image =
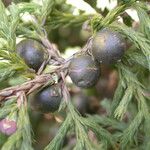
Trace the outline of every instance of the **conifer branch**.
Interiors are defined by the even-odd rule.
[[[29,94],[32,89],[34,90],[39,87],[45,84],[46,83],[48,82],[46,81],[51,81],[52,84],[54,81],[51,75],[41,75],[39,76],[38,76],[34,79],[27,82],[21,85],[16,86],[8,88],[5,89],[0,91],[0,98],[1,102],[3,100],[9,99],[12,95],[13,96],[17,94],[17,92],[24,91],[24,92]]]
[[[145,137],[141,140],[144,148],[150,149],[149,139],[150,131],[149,122],[150,124],[149,104],[144,93],[147,89],[146,85],[141,78],[145,76],[139,71],[141,68],[145,71],[150,70],[150,53],[149,30],[150,20],[146,11],[147,8],[143,2],[136,2],[136,0],[126,1],[119,3],[119,6],[112,10],[104,17],[99,14],[93,15],[86,15],[83,13],[77,16],[64,12],[58,11],[55,7],[56,1],[50,0],[44,0],[41,8],[39,4],[29,3],[12,4],[7,10],[10,14],[8,15],[1,0],[0,3],[0,16],[1,20],[0,25],[0,38],[3,38],[0,42],[0,60],[4,61],[0,63],[0,81],[3,81],[17,74],[25,72],[28,74],[32,74],[33,78],[20,85],[10,87],[0,91],[0,102],[2,106],[0,110],[0,118],[16,116],[17,127],[17,131],[9,137],[2,147],[2,150],[22,149],[23,150],[32,150],[32,135],[29,117],[27,107],[27,100],[26,96],[38,89],[55,83],[55,76],[57,76],[57,80],[61,81],[62,84],[63,102],[67,108],[68,115],[62,124],[57,134],[51,142],[47,146],[44,150],[57,150],[61,149],[65,137],[72,128],[75,133],[77,142],[74,148],[75,150],[82,149],[92,150],[113,148],[114,149],[127,149],[131,148],[130,145],[139,140],[140,129],[142,132],[142,136]],[[117,31],[130,40],[133,46],[126,53],[122,60],[115,65],[119,74],[119,82],[113,100],[111,107],[111,117],[93,116],[87,115],[86,117],[82,117],[71,102],[71,97],[65,82],[65,78],[68,73],[68,67],[70,59],[75,56],[72,56],[66,60],[62,58],[58,49],[54,48],[53,44],[49,40],[44,26],[49,26],[51,30],[61,27],[74,26],[82,25],[86,20],[91,27],[94,33],[105,27],[109,27]],[[40,68],[37,74],[28,68],[26,64],[17,55],[15,51],[16,47],[16,37],[19,36],[34,39],[42,43],[45,48],[49,58],[44,63],[54,65],[54,69],[50,69],[46,72],[43,72],[43,68]],[[119,24],[115,23],[118,16],[124,12],[127,8],[132,8],[136,9],[140,20],[140,30],[136,31],[123,24]],[[124,120],[126,115],[129,111],[129,106],[132,102],[136,107],[134,114],[129,122],[129,123],[122,122],[114,119],[113,116],[118,119]],[[93,37],[91,37],[83,49],[75,55],[82,53],[90,53]],[[28,11],[33,18],[33,22],[24,23],[20,15]],[[97,143],[93,143],[88,134],[91,131],[97,138]],[[112,133],[117,130],[116,134]],[[59,108],[63,108],[62,104]]]
[[[64,141],[64,139],[67,133],[72,125],[72,120],[70,115],[69,113],[65,120],[62,124],[60,128],[59,129],[58,133],[57,134],[52,141],[48,144],[44,150],[57,150],[61,149],[62,145]]]
[[[32,146],[31,133],[30,121],[29,120],[27,108],[27,103],[26,99],[27,100],[24,92],[19,92],[17,96],[17,100],[19,104],[18,106],[19,108],[16,112],[18,111],[17,126],[17,131],[8,138],[7,142],[3,145],[1,149],[4,150],[8,149],[6,150],[18,149],[20,146],[20,149],[26,150],[25,149],[33,150]]]
[[[51,15],[49,18],[48,16],[48,18],[45,25],[51,28],[51,29],[55,29],[64,26],[62,27],[75,26],[80,26],[86,21],[92,17],[93,16],[85,15],[84,14],[77,16],[79,15],[74,15],[67,13],[64,12],[64,13],[57,11],[59,10],[54,10]]]
[[[135,0],[131,0],[128,4],[126,3],[127,4],[122,4],[119,6],[118,6],[114,9],[109,12],[105,18],[101,17],[103,16],[98,15],[92,18],[91,22],[91,26],[94,32],[96,32],[100,30],[102,28],[106,27],[115,21],[116,18],[127,9],[131,7],[133,4],[134,2],[135,4]]]

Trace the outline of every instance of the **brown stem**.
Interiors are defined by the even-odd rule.
[[[60,65],[63,61],[64,63],[64,58],[61,57],[59,51],[60,50],[55,49],[52,44],[51,44],[47,38],[48,37],[41,37],[41,40],[43,44],[47,49],[49,56],[60,63]]]
[[[22,85],[13,86],[13,87],[6,88],[2,90],[0,90],[0,101],[7,100],[11,98],[13,96],[18,96],[18,93],[22,92],[26,94],[27,95],[31,93],[38,88],[45,84],[50,80],[51,80],[52,84],[55,82],[52,77],[52,74],[55,73],[57,74],[59,79],[63,80],[64,84],[64,97],[68,97],[68,92],[65,91],[68,91],[64,80],[68,73],[68,69],[70,61],[75,54],[66,60],[60,56],[59,51],[60,50],[55,49],[52,45],[48,40],[47,38],[43,38],[41,39],[43,43],[48,49],[49,55],[51,55],[58,63],[59,61],[59,66],[55,67],[57,68],[51,72],[47,73],[48,74],[43,74],[39,75],[43,69],[39,70],[38,74],[34,79],[22,84]],[[87,43],[80,52],[76,53],[78,54],[80,53],[84,53],[88,52],[91,47],[91,44],[92,38],[90,38]]]
[[[54,81],[51,76],[52,75],[47,74],[43,74],[45,75],[36,76],[36,78],[25,83],[24,84],[11,87],[7,88],[3,90],[0,90],[0,101],[7,99],[7,97],[9,97],[15,95],[19,92],[24,91],[25,93],[29,93],[27,92],[35,86],[38,85],[37,87],[44,85],[44,84],[50,80],[52,80],[52,84]]]

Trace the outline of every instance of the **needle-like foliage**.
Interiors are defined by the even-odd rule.
[[[30,104],[28,100],[28,95],[33,92],[36,88],[43,87],[52,83],[53,82],[57,82],[61,79],[63,90],[63,101],[60,107],[62,112],[62,110],[67,112],[63,122],[54,138],[49,143],[45,148],[45,150],[59,150],[63,149],[63,143],[65,138],[70,132],[74,133],[76,140],[74,150],[105,150],[112,149],[117,150],[121,149],[124,150],[129,149],[150,150],[150,125],[149,86],[149,79],[150,63],[150,17],[148,13],[148,8],[145,2],[133,0],[118,1],[118,6],[111,10],[105,15],[97,13],[90,15],[85,14],[84,11],[79,11],[79,15],[75,15],[62,9],[61,8],[65,1],[58,2],[57,0],[42,0],[42,4],[38,4],[33,2],[21,2],[13,3],[5,9],[2,0],[0,0],[0,90],[0,119],[13,117],[17,124],[17,131],[13,134],[6,138],[3,138],[0,134],[0,144],[1,150],[32,150],[34,140],[32,137],[33,134],[30,121],[28,106]],[[66,28],[70,26],[75,27],[80,26],[86,22],[92,33],[93,34],[106,27],[121,33],[129,44],[128,49],[121,61],[116,63],[114,66],[119,75],[118,85],[115,91],[109,112],[111,113],[104,116],[94,115],[86,115],[86,117],[82,117],[72,103],[70,95],[64,80],[67,73],[64,71],[66,68],[68,60],[64,61],[59,52],[49,41],[46,29],[55,30],[61,27]],[[37,74],[25,64],[25,62],[17,55],[16,50],[17,38],[30,38],[38,41],[45,46],[46,52],[49,57],[46,63],[50,66],[44,75],[40,75],[40,69]],[[138,29],[134,29],[130,26],[128,26],[123,23],[118,22],[118,17],[124,14],[125,10],[130,8],[136,10],[139,18]],[[24,77],[24,82],[26,83],[13,87],[9,87],[8,80],[19,76]],[[96,142],[91,140],[88,132],[92,132],[96,138]],[[27,14],[30,19],[28,21],[24,21],[23,16]],[[54,59],[56,63],[47,63],[50,58]],[[130,115],[128,122],[124,121],[126,116]],[[2,86],[6,81],[6,89]],[[66,4],[66,7],[72,7]]]

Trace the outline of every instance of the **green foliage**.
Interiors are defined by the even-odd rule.
[[[104,149],[102,150],[113,149],[130,149],[139,147],[143,149],[150,150],[150,145],[149,141],[150,135],[150,127],[149,98],[143,93],[148,90],[147,84],[148,78],[144,73],[150,72],[150,18],[147,12],[148,8],[144,2],[136,2],[135,0],[120,2],[118,6],[109,12],[105,17],[100,14],[91,15],[87,15],[82,12],[77,16],[56,7],[56,1],[52,0],[44,0],[42,5],[31,2],[27,3],[26,2],[22,3],[12,4],[6,9],[0,0],[0,19],[1,17],[0,26],[0,83],[7,81],[12,77],[22,75],[30,79],[37,75],[28,68],[21,58],[15,53],[16,45],[16,38],[20,37],[27,38],[31,38],[47,44],[47,40],[46,27],[50,28],[50,30],[57,29],[61,27],[80,26],[86,21],[88,22],[91,29],[94,33],[105,27],[109,27],[123,35],[131,45],[122,60],[115,65],[115,67],[119,75],[119,82],[112,101],[110,114],[105,116],[98,116],[98,115],[82,117],[72,104],[69,96],[64,94],[64,102],[66,107],[66,118],[62,124],[53,140],[46,146],[45,150],[61,150],[65,138],[69,131],[73,131],[76,137],[76,144],[73,150],[83,150],[81,149],[93,150]],[[0,110],[0,118],[15,116],[17,124],[17,131],[12,135],[7,138],[0,136],[0,144],[2,150],[14,150],[18,149],[23,150],[33,150],[32,143],[33,142],[32,135],[32,131],[28,111],[25,93],[21,93],[21,97],[16,94],[19,94],[15,91],[13,97],[6,97],[8,98],[6,102],[1,102],[1,96],[0,100],[1,105]],[[117,23],[117,17],[122,14],[127,8],[132,8],[136,10],[139,17],[140,23],[139,27],[136,31],[132,28],[122,23]],[[88,135],[90,131],[96,136],[97,142],[94,144]],[[28,13],[32,19],[27,22],[23,21],[22,16],[28,12]],[[125,118],[130,113],[128,123],[124,122]],[[51,52],[55,50],[55,49],[48,45]],[[142,141],[138,140],[142,134]],[[55,72],[50,70],[51,73]]]
[[[127,129],[125,130],[124,131],[121,141],[121,146],[123,150],[126,146],[129,146],[127,144],[131,143],[132,141],[133,143],[134,135],[138,130],[143,118],[142,114],[140,111],[135,117],[134,119]]]
[[[146,12],[147,10],[148,12],[148,8],[147,8],[145,3],[139,2],[141,3],[136,3],[134,4],[134,8],[137,10],[138,16],[140,20],[140,28],[141,32],[145,34],[148,39],[149,39],[150,31],[150,18]]]
[[[55,29],[62,26],[64,27],[71,26],[77,26],[82,25],[84,21],[88,20],[89,16],[87,15],[81,14],[83,15],[76,16],[78,15],[74,15],[67,13],[63,13],[57,10],[54,10],[51,15],[52,16],[48,17],[46,24],[46,26],[50,27],[51,29]]]
[[[127,108],[132,98],[133,92],[132,94],[133,90],[132,87],[128,87],[125,92],[123,97],[122,98],[122,99],[116,109],[114,113],[116,118],[121,118],[122,119],[124,115],[127,110]]]
[[[28,149],[30,150],[34,149],[32,147],[31,130],[29,118],[28,114],[27,105],[21,105],[19,109],[17,108],[16,110],[12,109],[11,112],[8,117],[14,114],[16,115],[17,119],[17,132],[16,132],[10,136],[4,144],[1,149],[4,150],[8,150],[19,149],[24,150]]]
[[[9,101],[4,103],[3,108],[0,109],[0,119],[4,118],[12,112],[15,112],[17,109],[17,105],[15,103],[16,99],[11,99],[13,100],[9,100]]]
[[[135,1],[136,0],[131,0],[129,3],[120,5],[114,9],[109,12],[105,18],[104,18],[98,14],[97,16],[93,17],[92,21],[91,19],[91,24],[93,31],[97,31],[96,32],[102,28],[104,28],[111,24],[111,23],[115,21],[116,17],[117,17],[127,9],[130,8]]]
[[[55,4],[55,0],[47,0],[43,1],[43,7],[41,8],[41,12],[39,12],[43,15],[40,16],[40,20],[43,21],[44,20],[45,21],[46,20],[45,16],[46,18],[49,14],[50,17],[54,4]]]
[[[60,128],[57,135],[55,137],[51,142],[45,149],[46,150],[51,150],[56,149],[57,150],[61,149],[62,145],[64,141],[64,139],[68,131],[71,126],[71,120],[72,122],[71,117],[72,116],[68,115]]]

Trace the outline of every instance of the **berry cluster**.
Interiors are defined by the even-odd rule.
[[[91,52],[92,56],[87,53],[85,54],[78,54],[73,57],[70,61],[68,68],[68,73],[74,84],[79,87],[84,88],[88,88],[94,86],[97,82],[100,76],[100,63],[107,64],[109,64],[117,61],[120,60],[124,53],[125,49],[125,42],[121,36],[116,32],[112,31],[109,29],[104,29],[100,31],[94,36],[92,43]],[[31,98],[31,106],[33,110],[36,110],[44,113],[57,111],[61,102],[62,96],[61,88],[60,84],[53,84],[55,85],[45,87],[42,89],[33,94]],[[30,68],[34,69],[37,72],[46,58],[45,52],[44,51],[44,47],[39,42],[32,40],[22,40],[17,46],[17,52],[18,54]]]
[[[125,42],[123,38],[116,32],[112,31],[109,29],[104,29],[100,31],[94,36],[92,43],[92,47],[91,50],[92,56],[86,55],[80,55],[72,59],[71,64],[70,62],[69,74],[72,80],[78,87],[87,88],[91,87],[91,86],[95,85],[99,78],[100,74],[100,64],[110,64],[120,60],[124,53],[125,49]]]

